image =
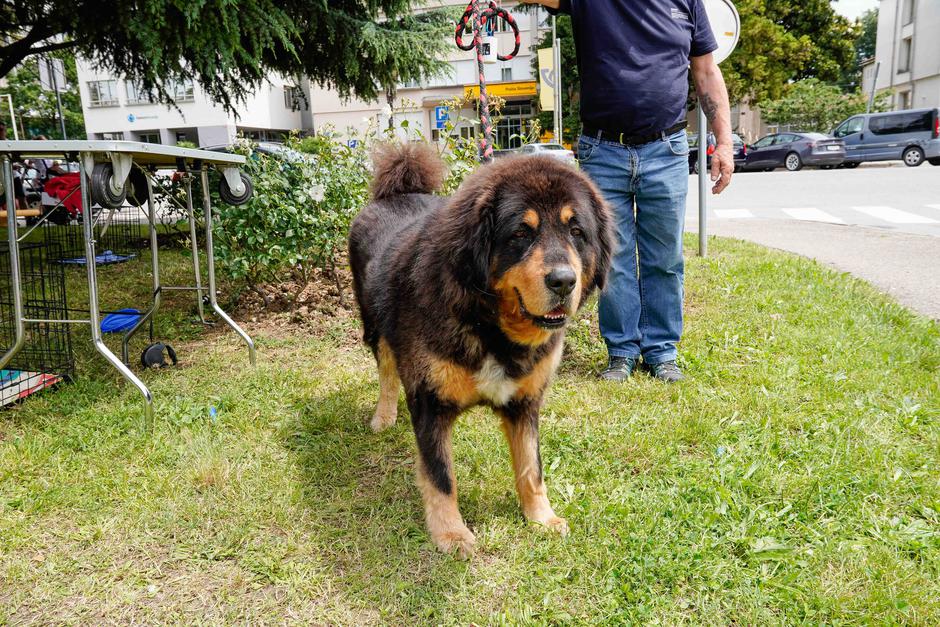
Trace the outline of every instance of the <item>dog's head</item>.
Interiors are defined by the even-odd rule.
[[[588,178],[572,167],[549,157],[520,157],[498,161],[480,168],[467,179],[450,203],[448,240],[457,278],[470,290],[496,301],[499,326],[513,342],[534,346],[546,342],[554,332],[561,330],[595,287],[602,288],[610,265],[612,240],[610,211],[598,191]]]

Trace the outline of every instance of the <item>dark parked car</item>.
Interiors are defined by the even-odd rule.
[[[779,133],[765,136],[749,146],[746,162],[744,166],[744,170],[756,170],[771,171],[779,167],[784,167],[790,171],[796,171],[805,166],[833,167],[842,163],[845,158],[845,142],[820,133]]]
[[[732,134],[733,148],[735,171],[739,171],[746,162],[747,154],[747,146],[741,137],[736,134]],[[690,147],[689,158],[689,170],[690,174],[698,171],[698,134],[689,134],[689,143]],[[707,166],[710,167],[711,163],[711,155],[713,154],[716,144],[715,136],[710,132],[708,135],[708,146],[706,154]]]

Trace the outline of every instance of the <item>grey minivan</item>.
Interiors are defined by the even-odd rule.
[[[907,166],[916,167],[927,161],[933,165],[940,166],[940,109],[931,108],[881,113],[856,115],[844,121],[833,130],[832,136],[845,140],[846,154],[843,167],[857,167],[862,161],[903,160]]]

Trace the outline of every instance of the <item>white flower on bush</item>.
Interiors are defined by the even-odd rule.
[[[390,106],[387,104],[382,107],[381,112],[382,116],[389,116],[392,114],[392,110]]]
[[[309,187],[307,191],[308,195],[314,203],[318,203],[323,201],[325,197],[325,186],[318,183],[314,183]]]

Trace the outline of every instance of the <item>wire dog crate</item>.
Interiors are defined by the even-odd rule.
[[[60,254],[54,244],[36,243],[20,244],[21,283],[23,307],[26,318],[45,322],[27,322],[25,345],[0,372],[0,409],[44,389],[51,387],[71,378],[74,374],[74,358],[69,325],[63,321],[68,317],[64,266],[54,261]],[[0,345],[4,350],[14,345],[16,332],[15,300],[10,279],[11,251],[6,243],[0,243]]]
[[[142,249],[148,247],[147,230],[147,216],[137,207],[126,206],[115,209],[92,208],[95,219],[95,236],[97,244],[96,265],[102,265],[126,261],[137,257]],[[85,243],[81,215],[73,217],[65,206],[60,205],[53,210],[46,222],[33,231],[27,241],[51,243],[50,251],[55,251],[55,260],[64,263],[80,265],[85,263]]]

